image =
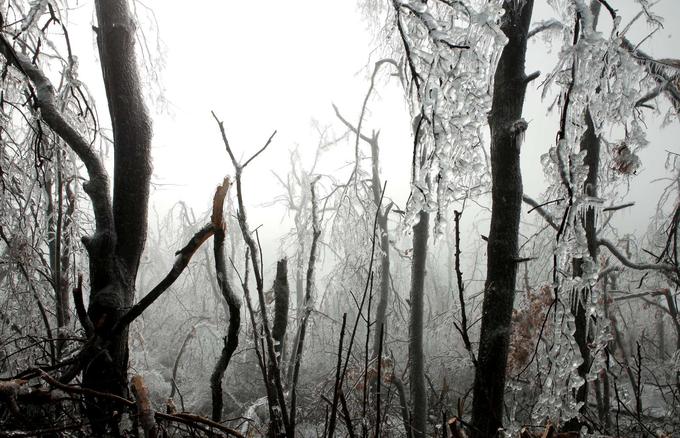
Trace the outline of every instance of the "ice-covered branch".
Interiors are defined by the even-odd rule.
[[[113,213],[111,201],[109,194],[109,181],[107,173],[101,160],[89,143],[66,119],[58,107],[54,87],[43,71],[26,56],[16,52],[4,36],[0,34],[0,52],[6,58],[7,62],[22,72],[34,87],[34,96],[42,118],[47,124],[76,154],[86,167],[90,180],[84,187],[92,202],[97,229],[101,232],[113,230]]]
[[[546,31],[556,29],[563,29],[563,24],[557,20],[553,19],[540,22],[530,31],[528,35],[528,40],[540,33]]]
[[[532,211],[534,210],[538,212],[541,217],[545,219],[548,224],[555,230],[559,230],[559,225],[555,221],[552,215],[551,215],[542,207],[546,204],[539,204],[532,198],[525,194],[524,193],[522,198],[524,202],[532,207]]]
[[[678,273],[678,270],[672,265],[664,263],[643,263],[631,261],[610,241],[606,239],[600,238],[597,245],[606,247],[623,265],[632,269],[641,270],[653,270],[662,271],[668,273]]]

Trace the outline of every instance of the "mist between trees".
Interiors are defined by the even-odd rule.
[[[650,54],[663,22],[652,3],[642,0],[624,6],[603,0],[552,0],[549,8],[532,0],[363,0],[357,5],[376,35],[363,97],[350,109],[331,103],[334,117],[315,123],[317,145],[291,148],[287,163],[267,158],[277,144],[277,130],[256,132],[246,145],[231,139],[229,128],[245,121],[221,116],[219,108],[202,108],[222,148],[224,176],[216,181],[211,203],[197,210],[179,198],[170,209],[149,211],[152,182],[153,107],[161,100],[148,98],[159,90],[147,22],[156,17],[139,2],[95,0],[92,27],[98,53],[75,53],[69,20],[75,2],[6,0],[0,8],[0,436],[223,436],[476,437],[677,436],[680,432],[680,320],[678,316],[680,155],[677,148],[649,140],[657,129],[676,129],[680,112],[680,61]],[[410,115],[408,152],[396,157],[374,122],[381,91],[398,83]],[[257,207],[284,214],[293,225],[275,242],[263,242],[250,212]],[[78,57],[98,58],[106,98],[97,105],[79,74]],[[264,172],[272,171],[278,184],[268,206],[254,206],[248,197]],[[527,147],[539,152],[545,186],[525,188]],[[524,65],[547,45],[537,40],[550,43],[559,55],[534,73]],[[535,124],[527,114],[526,100],[538,91],[547,120]],[[410,165],[399,181],[385,180],[384,157]],[[650,166],[656,178],[639,209],[634,189]],[[628,232],[629,211],[649,219],[645,229]],[[402,198],[388,187],[406,182],[410,191]]]

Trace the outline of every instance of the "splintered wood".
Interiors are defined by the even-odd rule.
[[[154,412],[150,404],[148,391],[144,384],[142,377],[138,375],[133,376],[131,381],[132,391],[136,401],[140,424],[144,432],[145,438],[157,438],[157,429],[154,416]]]

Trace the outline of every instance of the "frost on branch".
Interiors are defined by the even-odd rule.
[[[545,384],[533,415],[535,421],[544,421],[547,415],[553,421],[564,421],[577,416],[579,407],[572,392],[587,381],[593,381],[604,367],[604,348],[612,339],[610,323],[605,316],[599,283],[600,261],[591,257],[586,229],[587,216],[594,222],[593,228],[597,231],[605,199],[613,197],[615,176],[632,174],[639,163],[635,151],[646,145],[641,114],[634,106],[652,85],[651,79],[622,43],[625,32],[620,27],[620,18],[613,20],[611,33],[604,34],[593,29],[594,18],[586,0],[551,0],[551,4],[562,24],[562,47],[558,62],[544,83],[543,97],[555,87],[559,97],[557,103],[562,116],[556,145],[541,158],[545,172],[552,182],[544,199],[561,201],[550,206],[553,217],[562,218],[555,245],[554,286],[556,290],[556,327],[552,344],[563,356],[541,358],[540,368],[545,374]],[[592,362],[587,375],[580,377],[576,370],[583,359],[574,341],[573,317],[569,309],[585,308],[587,323],[585,329]],[[595,137],[602,147],[593,149],[593,153],[599,153],[599,176],[594,187],[588,187],[589,167],[586,160],[590,147],[587,143],[582,144],[588,125],[587,116],[592,116]],[[623,131],[624,137],[608,140],[606,136],[618,135]],[[557,367],[553,361],[563,361],[572,358]],[[620,150],[625,153],[611,153]]]
[[[411,227],[421,209],[437,213],[436,232],[441,232],[445,223],[445,209],[453,202],[482,191],[490,182],[483,146],[483,135],[491,105],[494,72],[506,39],[498,24],[503,14],[502,0],[471,0],[463,2],[423,2],[416,0],[394,0],[390,11],[377,7],[369,8],[378,15],[389,15],[386,20],[391,23],[389,39],[403,60],[403,75],[413,123],[412,194],[408,204],[405,224]]]
[[[547,370],[547,374],[541,377],[540,394],[532,414],[533,424],[544,424],[546,419],[558,423],[562,420],[570,419],[578,415],[578,411],[581,405],[575,401],[572,395],[572,391],[578,388],[584,383],[582,378],[578,374],[578,368],[583,361],[574,337],[576,329],[575,319],[569,309],[558,304],[554,317],[555,326],[549,336],[547,344],[549,349],[546,354],[542,354],[537,357],[540,369]]]

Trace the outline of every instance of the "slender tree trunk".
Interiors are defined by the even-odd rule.
[[[579,411],[584,415],[587,409],[589,386],[586,378],[590,368],[590,350],[588,346],[588,330],[587,305],[590,298],[590,290],[578,299],[572,300],[574,304],[571,310],[575,318],[576,330],[574,336],[584,363],[578,367],[579,376],[584,379],[584,383],[576,392],[576,401],[584,404]],[[581,151],[586,151],[585,163],[590,167],[585,183],[585,195],[592,197],[597,197],[597,184],[599,165],[600,143],[595,131],[593,120],[588,108],[585,113],[586,130],[581,140],[580,147]],[[597,262],[598,249],[596,233],[596,216],[593,209],[588,209],[583,222],[587,241],[589,255],[593,263]],[[567,422],[564,427],[564,431],[579,431],[582,425],[580,419],[576,418]],[[584,275],[583,266],[584,260],[580,258],[573,260],[574,276],[580,276]]]
[[[310,187],[311,199],[312,229],[312,238],[306,276],[306,282],[304,303],[293,353],[291,366],[293,371],[290,381],[290,428],[294,433],[296,425],[297,382],[298,383],[300,367],[303,351],[307,324],[312,310],[315,275],[315,269],[316,265],[318,240],[321,234],[321,231],[318,219],[318,209],[314,182],[312,182]]]
[[[392,205],[386,208],[384,212],[378,212],[377,216],[380,234],[381,264],[379,298],[375,318],[375,327],[378,327],[374,332],[372,355],[373,357],[377,356],[380,345],[380,339],[379,328],[386,327],[386,311],[389,298],[389,285],[390,265],[388,225],[388,215]],[[376,134],[370,141],[371,148],[372,170],[372,190],[374,205],[379,209],[381,204],[382,196],[382,186],[379,173],[379,148]]]
[[[574,304],[571,310],[575,318],[576,329],[574,336],[583,360],[582,364],[578,368],[578,373],[585,383],[576,391],[576,401],[583,404],[579,411],[583,416],[587,412],[589,388],[587,377],[591,363],[590,350],[588,346],[588,328],[587,305],[590,299],[590,289],[584,295],[572,301]],[[600,142],[595,130],[594,122],[588,107],[584,114],[586,129],[581,139],[580,150],[586,152],[584,164],[588,165],[588,173],[584,185],[585,196],[597,197],[598,177],[600,161]],[[588,208],[583,223],[587,241],[588,251],[592,263],[597,263],[598,249],[596,230],[596,219],[595,210]],[[579,418],[575,418],[565,423],[564,431],[577,431],[581,429],[582,423]],[[595,0],[591,3],[591,12],[593,16],[592,24],[594,30],[597,25],[600,7],[599,1]],[[573,260],[573,275],[581,277],[584,273],[583,266],[584,260],[580,258]]]
[[[413,438],[422,438],[426,437],[427,419],[427,401],[424,370],[423,325],[424,299],[424,284],[426,271],[427,246],[429,230],[429,213],[423,210],[419,211],[419,221],[413,228],[413,255],[411,271],[410,310],[408,347],[410,392],[412,407],[412,421],[411,425]]]
[[[57,338],[56,345],[57,360],[61,357],[65,342],[60,336],[61,329],[67,327],[70,322],[70,297],[68,273],[70,258],[70,240],[68,229],[72,219],[74,204],[73,194],[69,190],[68,183],[64,184],[61,166],[61,151],[57,150],[57,154],[55,178],[46,184],[48,224],[48,245],[50,257],[50,266],[55,297],[57,327],[56,332],[49,335]],[[66,212],[64,211],[64,190],[66,190],[67,200]],[[54,201],[56,197],[56,208]]]
[[[516,281],[518,246],[518,232],[523,191],[520,166],[520,155],[521,139],[527,124],[521,119],[527,80],[524,69],[528,33],[533,7],[533,0],[522,2],[506,0],[504,4],[505,13],[502,19],[501,28],[509,40],[502,53],[495,75],[492,108],[489,118],[491,133],[492,199],[492,213],[487,252],[487,275],[483,305],[478,361],[475,377],[472,419],[475,437],[494,437],[502,425],[503,405],[507,359]]]
[[[279,367],[283,367],[282,357],[285,349],[285,338],[288,320],[289,295],[287,259],[283,258],[277,262],[277,266],[276,275],[273,286],[274,297],[275,303],[272,330],[272,337],[275,344],[274,350],[278,360]],[[274,387],[273,377],[276,370],[274,361],[270,360],[268,366],[268,375],[270,379],[269,387]],[[295,419],[291,410],[291,419]],[[269,432],[273,432],[272,428]]]
[[[275,302],[275,308],[273,325],[272,330],[272,334],[273,338],[276,343],[275,350],[279,358],[279,363],[282,363],[281,358],[283,355],[285,338],[288,322],[289,299],[290,294],[288,282],[288,278],[287,259],[283,258],[277,262],[277,268],[276,275],[273,287]]]
[[[236,295],[227,279],[224,244],[225,238],[225,230],[223,216],[223,205],[224,195],[217,190],[213,203],[213,213],[211,220],[218,228],[214,235],[214,256],[216,276],[223,297],[227,304],[229,320],[227,334],[224,338],[224,344],[220,356],[211,376],[210,383],[212,395],[212,421],[220,422],[222,418],[223,400],[222,379],[239,342],[241,301]],[[225,184],[223,189],[225,193],[229,186]]]

